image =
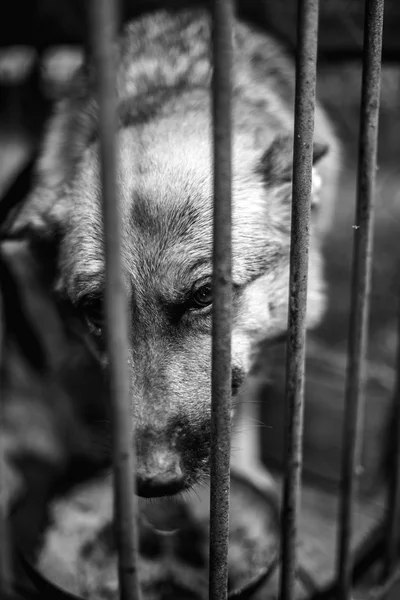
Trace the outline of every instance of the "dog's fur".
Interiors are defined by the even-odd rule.
[[[212,272],[212,173],[210,84],[211,78],[210,21],[206,12],[191,10],[177,13],[159,12],[145,16],[127,26],[116,49],[119,112],[118,149],[118,181],[123,227],[123,258],[132,324],[130,355],[132,394],[132,417],[136,423],[139,472],[139,483],[162,473],[182,473],[184,488],[202,479],[208,468],[210,419],[211,309],[194,310],[191,301],[194,284],[207,282]],[[249,370],[259,340],[280,335],[287,326],[293,118],[295,74],[293,61],[274,39],[237,22],[234,36],[233,259],[234,302],[233,330],[232,389],[235,394]],[[54,254],[58,259],[56,289],[92,322],[101,355],[103,351],[99,325],[104,279],[103,246],[99,169],[98,114],[92,68],[90,64],[77,75],[68,98],[60,102],[49,126],[37,172],[36,184],[18,226],[31,228],[37,235],[54,240]],[[316,325],[322,316],[325,301],[320,247],[333,207],[339,163],[339,144],[323,108],[316,106],[314,182],[313,213],[309,262],[308,327]]]

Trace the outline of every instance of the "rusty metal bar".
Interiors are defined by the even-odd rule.
[[[390,478],[388,492],[388,502],[386,516],[386,525],[385,576],[388,578],[398,562],[399,533],[400,489],[400,298],[399,296],[398,311],[397,368],[396,383],[393,401],[393,417],[391,425],[393,433],[393,460],[391,467]]]
[[[295,116],[294,135],[292,213],[290,263],[288,330],[287,343],[286,410],[287,432],[285,458],[285,473],[282,515],[282,537],[281,548],[282,564],[280,582],[281,600],[293,600],[295,596],[297,561],[296,552],[298,515],[300,502],[304,400],[304,386],[308,258],[311,199],[316,74],[319,0],[299,0],[298,7]]]
[[[233,0],[212,0],[212,32],[213,66],[212,93],[214,191],[213,268],[213,326],[212,349],[212,395],[210,481],[210,559],[209,600],[227,599],[228,567],[229,505],[230,483],[231,407],[232,386],[231,373],[231,325],[232,303],[231,248],[231,212],[232,102],[233,23]]]
[[[339,584],[339,599],[349,600],[351,595],[351,575],[352,567],[351,546],[353,526],[353,506],[356,494],[357,467],[360,463],[365,395],[365,364],[367,348],[367,332],[371,278],[371,267],[373,236],[373,224],[380,89],[382,39],[384,0],[366,0],[364,36],[362,90],[358,166],[357,203],[354,227],[354,243],[350,326],[349,331],[346,400],[343,435],[342,480],[340,506],[340,519],[337,560]]]
[[[130,390],[128,364],[128,354],[129,324],[126,295],[121,257],[121,239],[119,206],[116,181],[116,136],[117,126],[116,69],[113,45],[116,39],[118,15],[118,1],[102,0],[92,0],[90,4],[91,11],[92,45],[98,81],[99,125],[105,247],[105,263],[106,273],[105,296],[106,331],[109,362],[113,440],[115,515],[119,563],[120,600],[138,600],[140,596],[137,566],[138,562],[137,499],[135,493],[135,458],[132,416],[130,406]]]

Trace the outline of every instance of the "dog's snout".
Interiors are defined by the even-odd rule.
[[[174,452],[160,452],[154,454],[150,459],[139,466],[137,473],[137,491],[138,495],[146,498],[172,495],[182,490],[184,486],[184,476],[181,465],[181,462],[178,454]]]

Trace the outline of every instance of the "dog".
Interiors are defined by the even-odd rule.
[[[118,107],[118,190],[122,223],[123,263],[131,323],[129,358],[137,463],[137,492],[141,497],[171,496],[207,478],[209,466],[211,399],[212,221],[211,18],[205,9],[175,11],[154,11],[126,25],[115,48]],[[294,60],[276,39],[237,21],[234,27],[233,156],[233,256],[232,398],[236,398],[255,359],[260,341],[277,339],[287,328],[295,78]],[[53,245],[47,259],[55,263],[54,289],[60,298],[70,303],[90,329],[101,361],[108,363],[103,334],[104,252],[99,165],[98,115],[93,64],[89,61],[75,76],[68,96],[59,102],[48,126],[36,172],[35,184],[15,228],[24,229]],[[329,119],[318,101],[316,107],[307,326],[317,326],[323,314],[326,300],[321,247],[334,207],[340,163],[340,144]],[[252,433],[245,442],[252,444]]]

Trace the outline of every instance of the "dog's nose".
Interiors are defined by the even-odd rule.
[[[139,465],[137,473],[137,495],[147,498],[173,495],[183,489],[184,485],[184,477],[180,463],[179,456],[174,453],[161,453],[152,456],[150,461],[143,465]]]

